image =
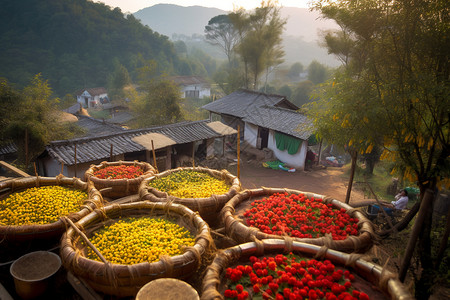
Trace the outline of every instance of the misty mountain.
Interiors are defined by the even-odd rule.
[[[198,38],[204,35],[204,29],[210,19],[217,15],[230,13],[216,8],[210,8],[198,6],[185,7],[169,4],[159,4],[139,10],[133,15],[145,25],[148,25],[152,30],[176,40],[181,39],[188,45],[200,48],[216,59],[224,59],[224,56],[219,54],[220,49],[214,50],[205,42]],[[334,21],[322,19],[319,13],[306,8],[284,7],[281,10],[282,17],[287,19],[287,23],[285,29],[283,45],[286,53],[285,58],[286,63],[290,64],[298,61],[307,66],[311,61],[315,59],[330,66],[337,66],[339,63],[334,57],[327,54],[327,50],[318,45],[319,35],[319,31],[329,29],[337,29],[338,27]]]

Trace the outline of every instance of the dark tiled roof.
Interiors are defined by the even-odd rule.
[[[93,137],[103,135],[116,133],[125,131],[124,129],[118,125],[112,124],[106,121],[104,121],[90,117],[78,115],[78,120],[77,125],[85,129],[87,132],[84,136]]]
[[[17,148],[15,144],[14,143],[10,143],[3,146],[0,146],[0,155],[11,154],[17,152]]]
[[[251,115],[255,112],[257,108],[265,105],[282,107],[295,110],[298,109],[295,105],[288,101],[285,96],[279,95],[274,95],[242,89],[240,89],[228,95],[208,104],[204,105],[202,108],[218,114],[225,114],[241,118]]]
[[[107,92],[105,88],[103,87],[95,87],[97,88],[92,88],[82,89],[76,92],[76,96],[80,96],[84,91],[88,91],[88,93],[92,96],[100,95],[102,94],[106,94]]]
[[[75,144],[77,153],[77,163],[85,163],[108,158],[110,155],[111,145],[113,145],[113,155],[117,155],[127,153],[145,150],[145,147],[133,141],[132,138],[141,135],[153,132],[162,134],[170,138],[180,144],[222,136],[223,135],[215,131],[208,126],[208,121],[185,122],[150,128],[131,130],[127,130],[117,133],[99,136],[51,142],[46,148],[46,150],[50,156],[67,165],[73,165],[75,162]]]
[[[203,77],[197,76],[173,76],[168,78],[169,80],[173,81],[178,85],[184,85],[182,86],[191,85],[208,85],[208,83]]]
[[[69,113],[74,114],[74,115],[78,113],[80,111],[81,105],[80,103],[75,103],[77,104],[74,104],[68,108],[67,108],[62,111]]]
[[[115,112],[114,116],[107,120],[108,123],[117,124],[125,124],[134,118],[132,114],[126,111]]]
[[[243,118],[243,121],[262,127],[268,128],[274,130],[305,140],[308,139],[313,132],[312,122],[305,115],[292,110],[270,106],[257,107],[254,113]]]

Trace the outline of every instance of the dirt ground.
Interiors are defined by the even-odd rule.
[[[262,164],[255,161],[247,162],[243,160],[240,170],[240,178],[243,189],[251,189],[263,187],[280,188],[287,188],[329,196],[343,202],[345,201],[347,190],[348,179],[344,176],[344,170],[340,168],[329,167],[325,169],[316,169],[308,171],[298,170],[292,173],[281,170],[275,170],[263,167]],[[350,205],[354,204],[361,201],[368,200],[364,198],[364,192],[358,190],[353,187],[350,199]],[[236,174],[237,167],[235,166],[231,173]]]

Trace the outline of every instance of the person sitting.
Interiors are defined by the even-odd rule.
[[[404,189],[403,188],[395,197],[395,201],[392,201],[391,203],[395,209],[400,210],[402,210],[406,208],[409,200],[408,196],[408,192]]]

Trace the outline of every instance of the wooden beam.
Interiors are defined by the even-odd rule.
[[[5,168],[11,171],[20,176],[25,177],[29,177],[30,175],[23,171],[3,161],[0,161],[0,165]]]

